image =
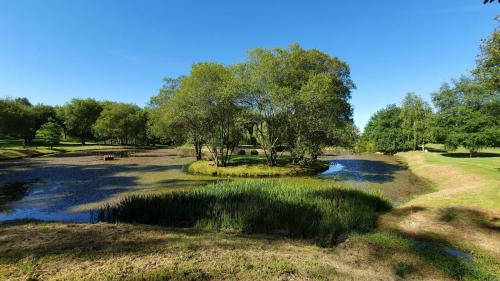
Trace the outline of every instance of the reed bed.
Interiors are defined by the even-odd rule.
[[[97,216],[100,221],[137,223],[177,227],[186,227],[247,233],[274,234],[297,238],[312,239],[325,246],[333,245],[345,239],[348,234],[354,232],[367,232],[375,226],[377,212],[385,211],[391,208],[390,203],[379,195],[338,188],[332,185],[326,186],[310,186],[299,183],[295,184],[274,179],[259,179],[255,180],[225,181],[159,196],[130,196],[115,205],[109,205],[98,210]]]

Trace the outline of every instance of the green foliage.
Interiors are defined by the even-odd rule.
[[[52,150],[53,146],[59,143],[63,130],[61,126],[54,120],[55,119],[49,118],[48,122],[42,125],[39,131],[39,133],[47,142]]]
[[[159,91],[158,95],[151,97],[149,103],[146,108],[148,115],[147,132],[148,138],[155,142],[173,144],[184,144],[186,141],[184,131],[172,126],[172,121],[166,112],[168,107],[174,106],[171,100],[176,92],[179,90],[183,76],[175,79],[171,78],[165,78],[164,83]]]
[[[438,118],[438,125],[443,136],[445,145],[449,149],[456,149],[461,145],[470,151],[471,156],[481,148],[500,145],[500,110],[500,92],[491,90],[479,81],[466,78],[462,78],[454,82],[453,87],[445,83],[439,91],[433,94],[433,103],[438,110],[437,114]]]
[[[407,132],[403,128],[402,109],[394,105],[390,105],[385,108],[380,110],[371,117],[365,128],[363,135],[363,141],[372,146],[373,145],[379,150],[385,153],[396,153],[396,152],[409,149],[408,139],[409,139]]]
[[[259,152],[257,150],[253,149],[250,151],[250,155],[259,155]]]
[[[402,125],[409,139],[408,141],[415,151],[418,145],[422,143],[422,149],[424,149],[426,143],[434,141],[433,134],[433,114],[430,105],[420,97],[413,93],[407,93],[404,98],[402,104],[402,109],[401,113],[403,122]]]
[[[355,150],[358,153],[362,153],[366,152],[371,153],[376,153],[374,152],[380,151],[379,150],[374,142],[370,140],[365,138],[361,138],[356,145]]]
[[[484,40],[481,46],[481,52],[477,60],[477,65],[473,72],[481,83],[487,88],[492,91],[500,92],[500,29],[497,28],[486,40]]]
[[[292,237],[313,239],[323,245],[333,245],[345,239],[350,232],[367,232],[375,226],[376,213],[390,209],[390,204],[384,199],[357,191],[340,189],[332,186],[326,187],[291,185],[275,180],[253,180],[248,181],[220,182],[206,186],[160,196],[147,197],[139,196],[128,197],[115,206],[110,206],[100,209],[97,216],[100,220],[116,222],[129,222],[180,227],[194,227],[218,230],[229,230],[250,233],[280,234]]]
[[[25,98],[18,98],[16,99],[6,98],[0,100],[0,121],[0,134],[18,137],[23,139],[25,145],[31,144],[31,143],[35,136],[38,129],[50,118],[55,117],[55,112],[52,107],[41,104],[33,105]]]
[[[85,141],[94,137],[92,131],[92,129],[102,110],[102,105],[95,100],[90,98],[85,99],[73,99],[69,102],[65,104],[64,109],[64,124],[67,129],[68,134],[81,140],[81,144],[85,144]]]
[[[198,117],[203,125],[201,133],[205,136],[206,144],[211,154],[215,164],[218,166],[226,166],[230,156],[241,138],[243,129],[241,119],[242,107],[237,103],[241,96],[238,86],[238,79],[232,70],[220,64],[210,63],[199,63],[192,66],[190,75],[183,80],[179,94],[192,103],[198,104]],[[175,110],[186,110],[182,108],[175,108]]]
[[[186,167],[187,173],[210,175],[214,176],[235,177],[269,177],[286,176],[309,175],[314,175],[320,172],[327,170],[329,166],[329,162],[317,160],[310,161],[305,165],[290,164],[290,159],[284,157],[280,158],[275,166],[266,165],[266,158],[261,156],[242,156],[232,156],[227,166],[222,167],[214,166],[211,162],[202,160],[191,163]]]
[[[146,129],[147,117],[146,112],[137,106],[132,104],[108,102],[109,103],[104,104],[103,109],[92,128],[94,133],[97,138],[121,144],[128,144],[132,142],[136,144],[144,143],[146,139]]]
[[[321,147],[326,144],[332,144],[332,130],[342,127],[351,120],[352,111],[349,102],[350,92],[354,85],[350,78],[349,68],[346,63],[317,50],[305,50],[295,43],[288,50],[282,49],[256,49],[251,51],[248,60],[244,67],[245,86],[249,94],[247,98],[255,125],[257,140],[263,149],[270,165],[275,165],[278,154],[278,147],[285,145],[297,161],[307,157],[314,159],[319,155]]]

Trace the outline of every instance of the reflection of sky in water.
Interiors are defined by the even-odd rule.
[[[21,197],[1,206],[0,211],[0,222],[3,221],[21,219],[31,219],[55,221],[82,222],[87,223],[93,221],[90,211],[74,212],[69,211],[70,207],[77,205],[86,203],[105,195],[105,192],[95,193],[86,193],[84,189],[80,188],[72,189],[72,185],[64,182],[48,180],[43,182],[38,182],[31,184]]]
[[[332,161],[329,166],[328,170],[327,170],[323,172],[319,174],[321,175],[331,175],[339,172],[343,170],[344,168],[344,166],[342,164]]]
[[[33,219],[49,221],[57,221],[78,222],[87,223],[96,221],[92,216],[91,212],[87,211],[75,213],[66,212],[62,211],[58,212],[50,211],[47,212],[36,209],[16,209],[4,212],[0,212],[0,221],[12,220],[21,219]]]

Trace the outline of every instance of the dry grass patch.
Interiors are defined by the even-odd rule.
[[[238,280],[399,280],[398,272],[394,268],[394,258],[403,260],[414,267],[416,271],[406,272],[406,277],[410,280],[449,280],[437,270],[412,256],[388,249],[383,251],[360,239],[355,237],[337,248],[322,248],[305,241],[282,239],[272,236],[251,236],[184,229],[173,229],[149,226],[118,224],[78,224],[19,222],[0,224],[0,280],[25,280],[29,278],[36,278],[40,280]]]

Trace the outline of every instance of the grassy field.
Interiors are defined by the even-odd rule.
[[[255,156],[243,156],[235,155],[230,158],[229,165],[225,167],[216,167],[209,161],[202,160],[191,163],[187,166],[187,172],[195,174],[200,174],[216,176],[239,177],[269,177],[284,176],[307,175],[313,175],[327,169],[329,164],[328,162],[320,161],[314,161],[310,166],[291,165],[289,157],[284,156],[280,158],[277,166],[271,167],[266,164],[266,158],[263,156],[253,155]]]
[[[383,229],[396,230],[407,237],[434,242],[474,255],[477,262],[499,277],[500,273],[500,210],[500,174],[497,170],[500,166],[500,149],[488,149],[480,152],[477,157],[470,158],[468,153],[461,151],[449,153],[444,151],[435,153],[415,152],[398,153],[398,157],[405,161],[416,175],[427,179],[433,183],[434,192],[419,196],[395,209],[381,218]],[[434,146],[435,149],[443,149],[439,146]]]
[[[133,147],[111,145],[107,145],[92,143],[88,143],[82,146],[80,142],[72,141],[63,141],[56,145],[51,149],[42,139],[35,139],[30,146],[23,147],[22,140],[16,139],[0,139],[0,160],[17,159],[27,157],[33,157],[79,151],[92,150],[115,149],[122,149],[131,148]]]

